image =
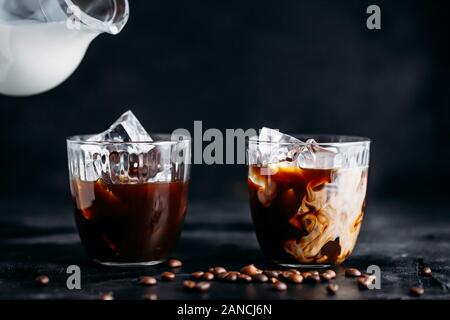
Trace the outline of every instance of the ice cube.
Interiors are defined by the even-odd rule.
[[[284,160],[292,161],[295,157],[300,144],[303,142],[289,135],[281,133],[277,130],[264,127],[261,130],[258,138],[259,142],[258,150],[259,158],[259,162],[262,164],[277,163]]]
[[[297,142],[301,141],[289,135],[281,133],[279,130],[264,127],[260,130],[259,139],[261,141],[276,142],[283,143],[287,143]]]
[[[101,150],[100,146],[85,145],[81,145],[79,150],[75,149],[70,152],[75,153],[74,157],[77,161],[72,166],[79,168],[78,173],[81,180],[86,181],[93,181],[97,180],[101,173]]]
[[[302,147],[301,147],[297,157],[297,164],[302,168],[308,168],[325,169],[336,168],[340,166],[340,157],[336,149],[336,148],[327,147],[323,147],[318,144],[314,139],[308,139]]]
[[[101,141],[124,142],[134,142],[153,141],[152,139],[132,112],[129,110],[124,113],[105,131],[101,133],[94,135],[87,139],[89,141]]]
[[[132,143],[135,142],[149,142],[153,141],[134,114],[129,110],[121,115],[106,131],[89,137],[86,141],[95,142],[112,142],[119,143],[104,146],[93,144],[82,145],[81,148],[83,153],[84,167],[84,175],[82,178],[90,181],[94,181],[101,177],[106,181],[114,183],[125,182],[135,182],[139,181],[140,176],[135,173],[144,170],[144,165],[139,161],[155,147],[151,144]],[[102,162],[101,158],[105,159],[105,163]]]
[[[293,162],[303,168],[334,168],[340,166],[340,158],[336,148],[322,147],[313,139],[309,139],[304,142],[292,136],[282,133],[278,130],[263,127],[260,132],[258,139],[259,143],[257,152],[258,156],[258,163],[265,165],[272,163],[278,163],[284,161]]]

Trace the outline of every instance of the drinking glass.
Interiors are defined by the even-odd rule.
[[[349,257],[353,250],[359,233],[364,214],[368,174],[370,141],[368,138],[333,135],[307,136],[294,135],[300,142],[281,143],[258,140],[258,136],[252,137],[247,141],[248,184],[250,199],[251,213],[258,241],[265,256],[274,263],[291,267],[325,267],[339,264]],[[317,143],[303,143],[312,137]],[[284,150],[289,150],[289,154],[283,155]],[[269,153],[278,157],[268,157]],[[266,161],[274,158],[278,161]]]
[[[90,136],[74,136],[67,139],[70,186],[75,212],[75,219],[81,241],[87,252],[95,261],[105,265],[129,266],[134,265],[151,265],[163,262],[171,253],[180,235],[187,207],[188,190],[190,167],[191,141],[189,137],[164,135],[153,134],[150,142],[120,142],[102,141],[98,142],[86,141]]]

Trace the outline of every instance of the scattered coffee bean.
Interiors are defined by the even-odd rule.
[[[328,293],[331,295],[335,295],[339,288],[339,286],[338,285],[333,283],[329,283],[326,288]]]
[[[252,281],[252,277],[248,275],[244,274],[239,274],[238,276],[238,280],[241,282],[245,282],[247,283]]]
[[[224,267],[218,266],[214,267],[211,267],[208,271],[212,273],[217,276],[219,274],[227,271]]]
[[[416,286],[412,286],[410,289],[410,294],[413,296],[420,296],[424,294],[424,289],[421,287]]]
[[[293,273],[289,271],[284,271],[279,275],[278,279],[279,278],[286,280],[289,280],[290,277]]]
[[[335,278],[336,278],[336,274],[335,271],[331,270],[327,270],[320,275],[320,276],[323,281],[329,281]]]
[[[331,275],[325,272],[320,275],[320,276],[323,281],[331,281],[329,280],[333,279]]]
[[[157,284],[157,282],[156,278],[149,276],[144,276],[140,278],[139,281],[140,284],[146,286],[152,286]]]
[[[197,288],[195,289],[201,292],[205,292],[209,290],[210,288],[210,283],[205,281],[202,281],[197,283],[195,288]]]
[[[270,278],[278,278],[278,277],[281,273],[281,271],[268,270],[264,270],[266,271],[262,271],[264,272],[262,273]]]
[[[294,274],[301,274],[301,272],[296,269],[291,269],[287,270]]]
[[[357,277],[361,276],[361,272],[358,269],[354,268],[347,268],[345,271],[345,276],[348,277]]]
[[[228,274],[227,274],[225,279],[230,282],[236,282],[238,277],[238,274],[234,272],[228,272]]]
[[[99,299],[100,300],[114,300],[113,294],[110,292],[108,293],[104,293],[100,294]]]
[[[290,282],[295,284],[299,284],[303,282],[303,276],[301,274],[297,274],[293,273],[295,274],[290,274],[292,275],[288,278]]]
[[[176,259],[169,259],[167,263],[170,268],[178,268],[183,266],[181,265],[183,265],[181,261]]]
[[[229,272],[221,272],[223,273],[219,273],[217,276],[217,279],[220,280],[226,280],[226,279],[229,274]]]
[[[287,289],[287,285],[283,282],[277,280],[277,282],[273,284],[273,289],[280,292],[288,290]]]
[[[204,272],[200,271],[195,272],[191,273],[192,278],[196,279],[200,279],[204,274]]]
[[[265,275],[261,273],[260,274],[256,274],[252,276],[252,280],[255,282],[264,283],[269,281],[269,278]]]
[[[307,272],[302,274],[304,282],[309,283],[316,283],[320,282],[320,276],[318,274],[309,272]]]
[[[277,278],[271,277],[270,279],[269,277],[269,282],[273,284],[277,283],[279,280]]]
[[[245,266],[241,269],[241,273],[248,274],[246,275],[253,276],[257,274],[261,274],[262,272],[262,270],[258,269],[254,264],[250,264],[250,265]]]
[[[205,272],[202,277],[204,280],[211,281],[214,279],[214,274],[210,272]]]
[[[195,282],[191,280],[185,280],[183,283],[183,287],[187,290],[192,290],[197,287],[195,286],[197,285],[196,282]]]
[[[423,267],[421,271],[421,275],[427,277],[431,277],[432,275],[432,271],[430,267],[424,266],[426,267]]]
[[[358,286],[362,289],[368,289],[371,284],[375,281],[376,277],[372,275],[363,275],[357,278],[357,282]]]
[[[158,298],[157,294],[153,293],[149,294],[148,294],[144,296],[144,300],[149,300],[153,301],[158,299]]]
[[[40,286],[45,286],[49,284],[49,277],[45,275],[40,275],[35,278],[35,280],[36,284]]]
[[[167,281],[171,281],[175,279],[175,274],[171,272],[163,272],[161,275],[162,279]]]

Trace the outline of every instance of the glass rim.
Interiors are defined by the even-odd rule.
[[[291,145],[307,145],[306,140],[311,139],[316,140],[318,146],[324,146],[333,147],[357,145],[369,145],[372,141],[368,137],[340,134],[315,134],[293,133],[286,133],[289,135],[302,141],[283,142],[279,142],[266,140],[260,140],[257,134],[248,138],[246,142],[254,144],[262,144]]]
[[[152,136],[155,137],[161,137],[162,139],[158,140],[158,139],[151,141],[140,141],[132,142],[134,141],[127,142],[123,142],[107,140],[101,141],[86,141],[87,138],[96,135],[94,134],[86,134],[76,135],[70,136],[66,138],[66,142],[81,145],[109,146],[138,145],[172,145],[180,143],[191,143],[192,141],[191,137],[187,135],[178,135],[184,139],[179,140],[173,140],[172,135],[163,133],[153,133]]]
[[[123,28],[128,21],[129,17],[129,4],[128,0],[111,0],[114,7],[113,15],[107,20],[103,20],[91,14],[86,13],[84,10],[80,10],[80,22],[89,28],[102,32],[110,33],[114,35],[119,33]],[[64,8],[66,11],[73,6],[79,7],[73,0],[65,0],[61,3],[67,8]],[[118,12],[117,7],[118,9],[119,5],[123,5],[123,12]]]

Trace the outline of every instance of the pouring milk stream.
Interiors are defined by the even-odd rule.
[[[56,87],[68,78],[75,70],[82,60],[91,41],[104,32],[112,34],[118,34],[127,22],[129,15],[129,6],[127,0],[0,0],[0,94],[15,96],[27,96],[42,93]]]

